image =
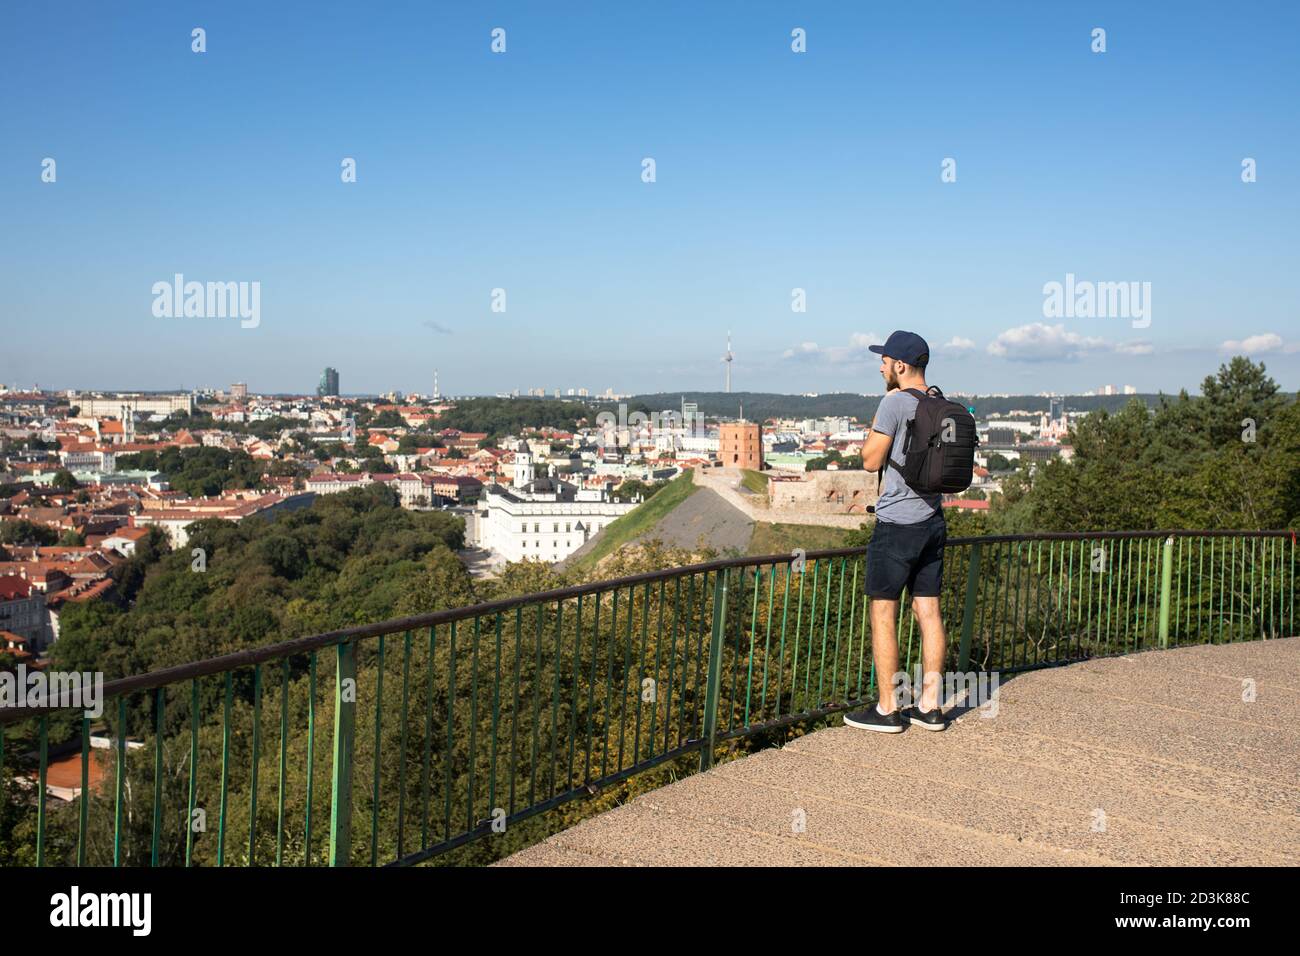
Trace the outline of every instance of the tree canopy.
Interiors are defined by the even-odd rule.
[[[991,506],[990,529],[1003,532],[1179,529],[1261,529],[1294,528],[1300,520],[1300,407],[1295,396],[1283,393],[1262,365],[1237,356],[1204,381],[1201,396],[1163,397],[1154,410],[1135,400],[1114,414],[1098,410],[1082,420],[1069,436],[1074,452],[1072,460],[1053,459],[1035,466],[1024,460]]]

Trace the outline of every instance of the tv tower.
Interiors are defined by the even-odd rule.
[[[726,393],[730,393],[731,389],[731,366],[734,359],[734,353],[732,352],[730,338],[730,331],[727,332],[727,345],[726,350],[721,360],[726,365],[725,382],[725,389]]]
[[[437,402],[440,398],[440,393],[438,381],[438,372],[435,368],[433,379],[433,400]]]

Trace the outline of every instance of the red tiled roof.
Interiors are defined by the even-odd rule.
[[[108,446],[104,446],[104,450],[112,451],[115,454],[125,454],[149,451],[161,451],[168,447],[168,443],[164,442],[135,442]]]
[[[114,583],[111,577],[92,582],[86,582],[66,592],[62,595],[65,599],[75,601],[86,601],[95,599],[101,596],[111,589]]]
[[[0,599],[11,600],[30,597],[32,588],[30,583],[15,575],[0,576]]]
[[[432,477],[432,483],[437,484],[451,483],[461,487],[468,487],[479,486],[483,483],[474,477],[460,475],[436,475]]]
[[[57,788],[66,790],[81,789],[81,752],[74,751],[64,756],[50,758],[47,767],[46,784],[47,788]],[[96,748],[88,750],[87,761],[87,788],[93,792],[100,788],[109,775],[109,757],[106,751]]]

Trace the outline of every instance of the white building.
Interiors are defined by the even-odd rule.
[[[147,509],[136,514],[132,519],[134,527],[142,528],[156,526],[164,530],[174,548],[184,548],[189,541],[188,526],[196,521],[213,518],[236,522],[252,515],[271,516],[278,513],[310,506],[316,495],[310,492],[285,495],[272,493],[244,499],[203,499],[185,502],[178,502],[167,508]]]
[[[330,494],[344,492],[353,488],[365,486],[374,483],[374,478],[368,473],[353,474],[333,473],[319,473],[306,478],[304,484],[306,490],[317,494]]]
[[[391,488],[398,494],[401,506],[408,509],[427,506],[433,503],[435,495],[432,488],[434,476],[430,474],[402,473],[398,474],[376,474],[374,480]]]
[[[115,454],[110,451],[90,448],[62,451],[58,453],[61,465],[68,471],[100,471],[111,474],[115,468]]]
[[[71,404],[79,406],[79,415],[83,417],[118,417],[123,406],[129,407],[135,415],[148,414],[161,414],[165,416],[177,412],[192,413],[194,408],[192,394],[146,395],[134,393],[126,394],[92,394],[83,392],[70,398]]]
[[[489,485],[477,509],[478,519],[475,523],[475,544],[499,554],[508,561],[528,559],[557,562],[567,557],[600,532],[611,522],[634,508],[638,502],[612,501],[604,489],[584,489],[554,477],[534,478],[531,455],[517,453],[513,487],[509,490],[495,484]]]
[[[446,476],[432,473],[368,473],[348,474],[323,472],[315,474],[304,480],[305,490],[317,494],[334,494],[373,484],[380,484],[391,489],[398,495],[400,506],[407,509],[426,508],[436,505],[438,493],[435,487]]]
[[[716,453],[720,450],[720,438],[716,429],[709,434],[704,436],[696,435],[683,435],[678,444],[678,450],[683,452]]]
[[[1027,420],[990,418],[984,423],[985,429],[1002,429],[1011,430],[1027,436],[1034,436],[1040,428],[1040,422]]]

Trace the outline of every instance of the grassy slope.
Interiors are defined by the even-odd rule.
[[[766,496],[768,492],[768,485],[769,481],[768,476],[756,471],[745,469],[743,473],[742,483],[745,488],[758,495]]]
[[[610,523],[601,533],[593,549],[579,558],[568,569],[583,572],[591,569],[605,557],[650,530],[664,517],[698,489],[693,482],[693,472],[688,471],[674,479],[647,501],[623,516]]]
[[[845,547],[851,530],[837,527],[757,522],[747,553],[751,555],[761,555],[791,553],[795,548],[802,548],[807,551]]]

